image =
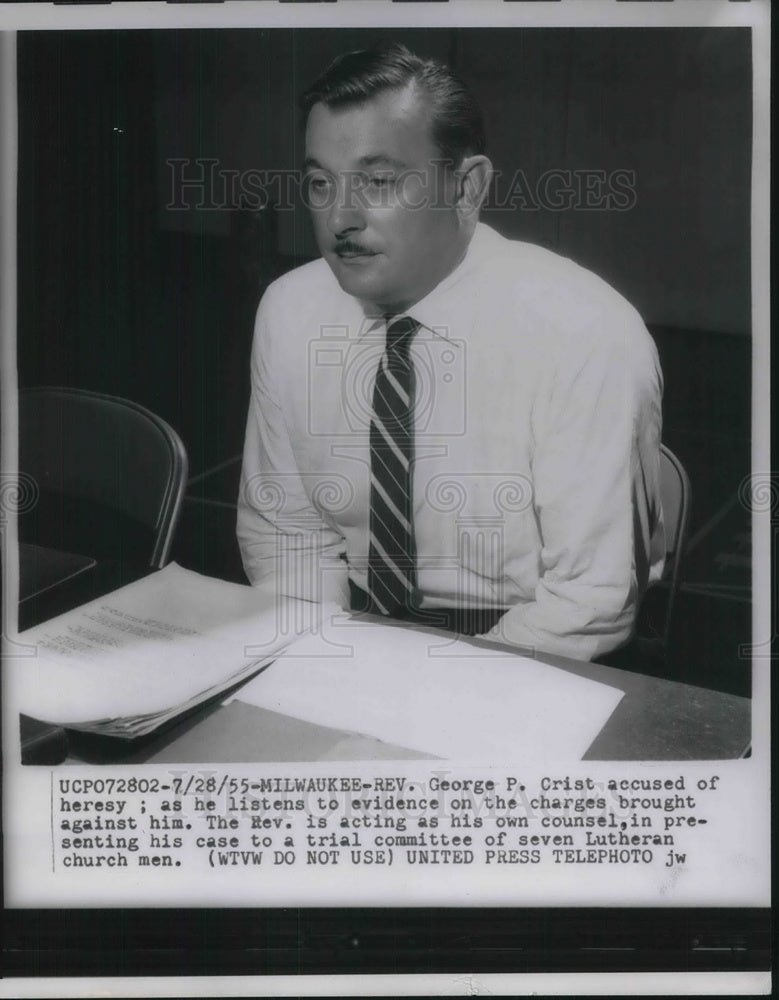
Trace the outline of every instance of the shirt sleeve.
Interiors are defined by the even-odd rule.
[[[328,524],[313,504],[306,486],[306,473],[299,469],[284,410],[271,388],[282,377],[273,350],[273,333],[283,340],[283,318],[274,306],[271,289],[263,298],[258,310],[251,361],[251,389],[237,510],[237,538],[246,575],[251,583],[282,595],[307,600],[336,603],[345,608],[349,606],[347,569],[344,537]]]
[[[649,579],[658,576],[662,568],[663,532],[659,493],[659,458],[662,380],[654,346],[644,331],[643,338],[616,342],[606,337],[582,360],[563,359],[549,390],[543,432],[535,445],[532,472],[535,510],[541,535],[540,574],[534,600],[511,608],[487,637],[527,648],[588,660],[619,647],[632,636],[638,604]]]

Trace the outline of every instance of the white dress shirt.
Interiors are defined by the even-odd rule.
[[[509,607],[489,636],[521,646],[589,660],[629,640],[637,606],[648,581],[662,572],[664,542],[659,494],[662,377],[654,344],[636,311],[605,282],[571,261],[534,245],[510,241],[480,223],[462,262],[443,282],[406,312],[422,325],[411,346],[416,380],[415,404],[414,523],[422,607]],[[251,369],[251,392],[238,511],[238,538],[248,579],[293,596],[348,604],[348,577],[366,590],[370,478],[369,431],[373,382],[385,339],[385,321],[341,289],[324,259],[285,274],[268,288],[258,309]]]

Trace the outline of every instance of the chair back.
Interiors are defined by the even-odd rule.
[[[691,486],[689,478],[682,464],[675,454],[665,445],[660,446],[660,490],[666,538],[666,560],[662,582],[668,589],[662,633],[663,642],[667,644],[671,620],[680,581],[680,568],[685,548],[689,523],[691,496]]]
[[[95,392],[70,388],[41,387],[22,390],[19,394],[19,470],[35,478],[41,493],[91,503],[150,529],[151,548],[148,554],[134,554],[156,569],[167,563],[182,503],[188,468],[186,451],[177,433],[164,420],[133,401]],[[68,525],[63,523],[61,530],[67,536]]]

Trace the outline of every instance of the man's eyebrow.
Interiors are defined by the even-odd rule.
[[[403,161],[382,153],[367,155],[362,157],[357,161],[360,165],[365,167],[386,165],[401,169],[407,168],[408,164]]]
[[[406,169],[409,165],[403,161],[382,153],[377,153],[360,157],[357,162],[360,167],[387,166],[393,167],[397,169]],[[316,158],[308,156],[303,160],[303,170],[321,169],[325,169]]]

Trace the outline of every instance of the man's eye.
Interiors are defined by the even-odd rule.
[[[328,206],[331,196],[331,184],[330,179],[322,175],[314,175],[306,178],[305,185],[305,190],[310,208],[322,208]]]
[[[395,182],[395,178],[390,174],[367,174],[362,183],[368,191],[384,191],[391,187]]]

